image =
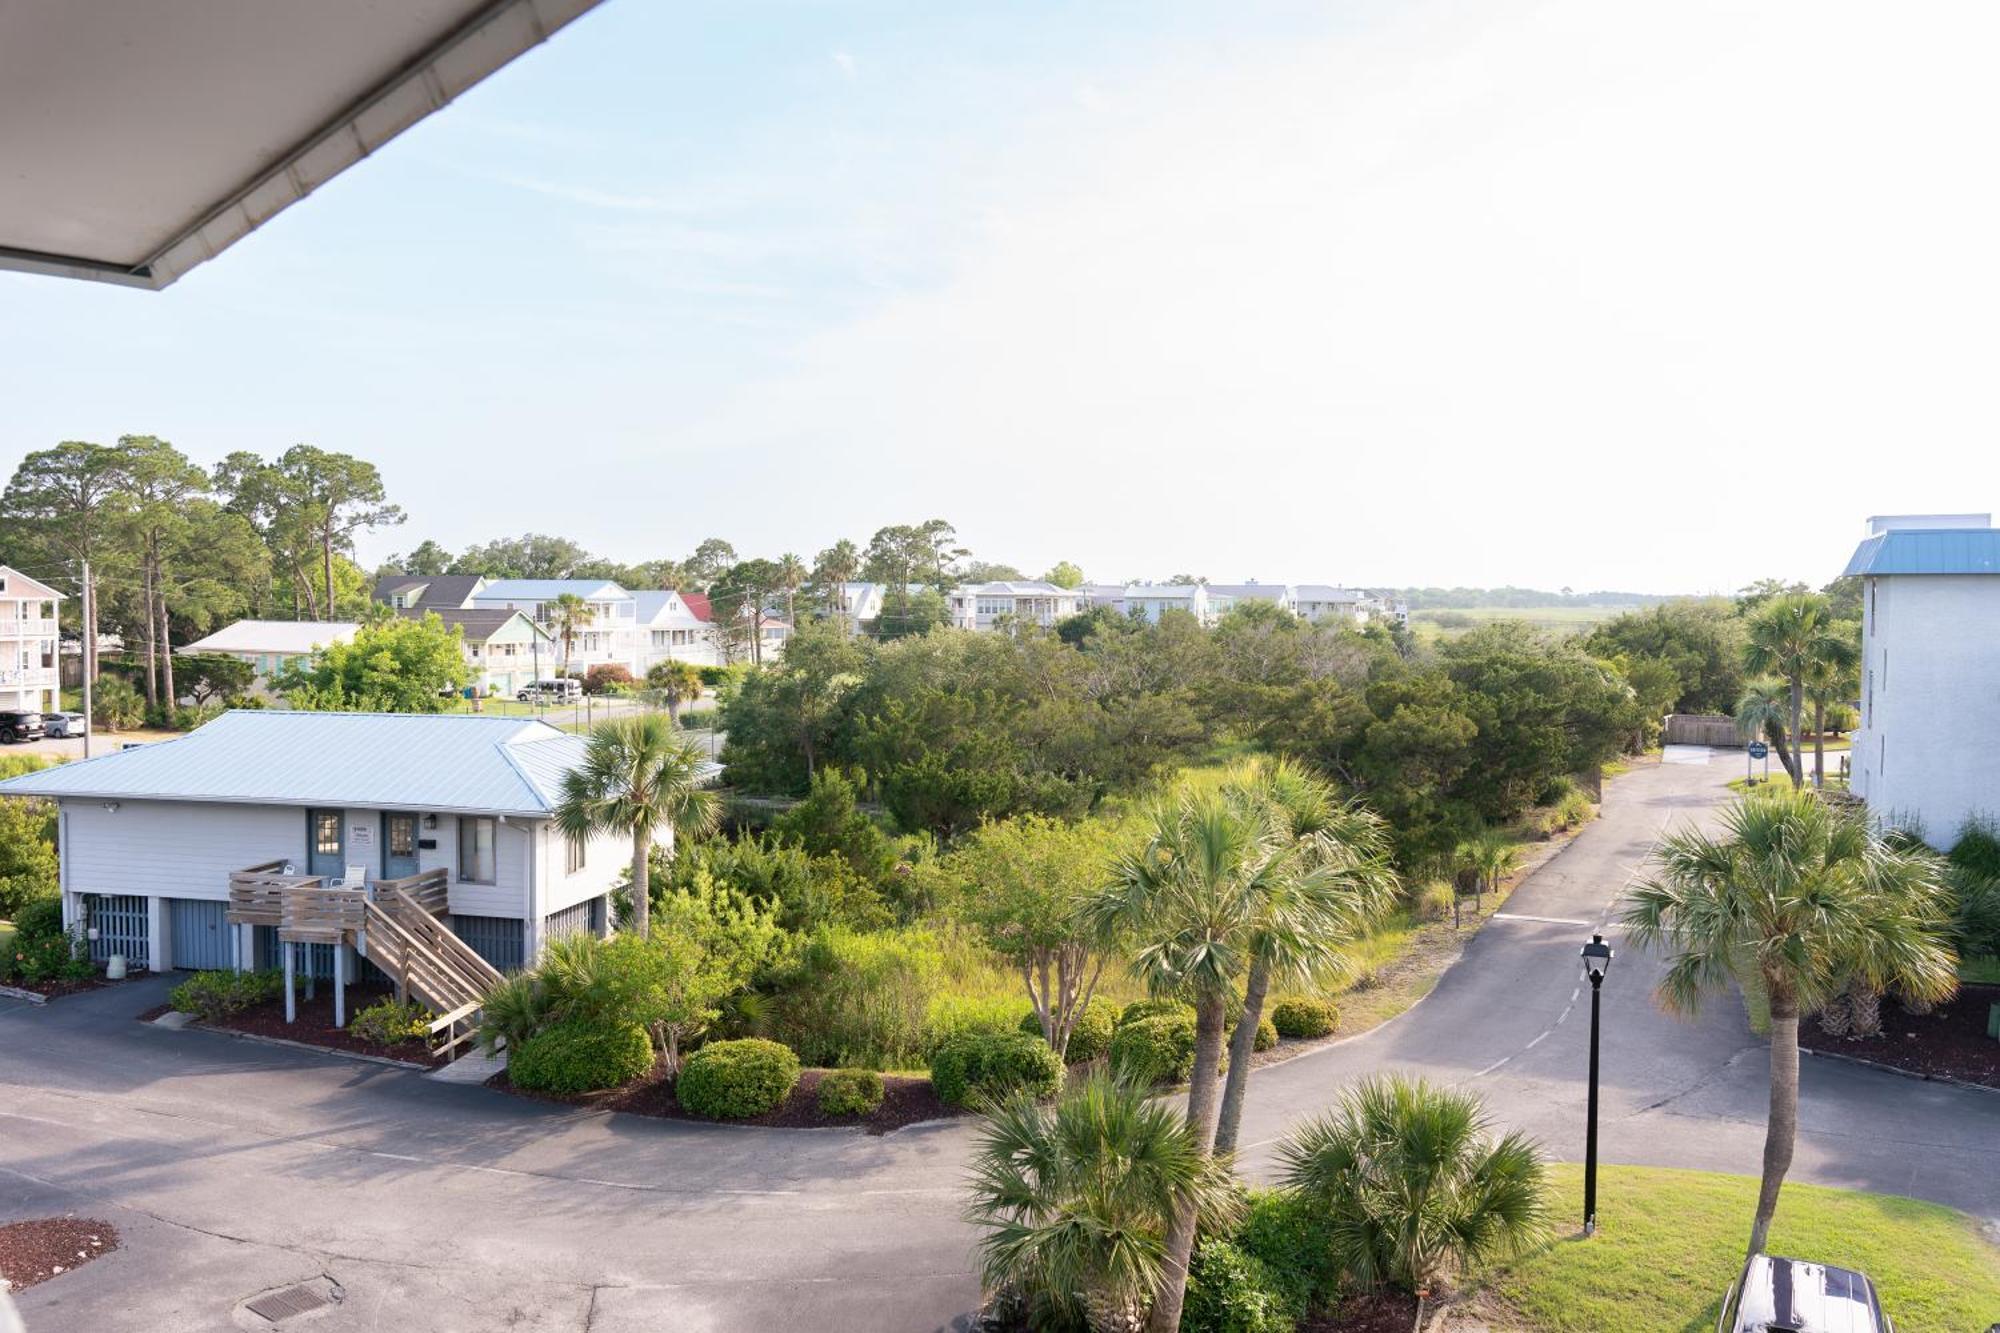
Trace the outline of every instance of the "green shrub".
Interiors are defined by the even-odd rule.
[[[514,1084],[527,1090],[573,1094],[621,1086],[647,1073],[656,1062],[651,1038],[642,1026],[628,1023],[597,1023],[571,1020],[554,1024],[521,1043],[509,1056],[508,1075]]]
[[[1002,996],[948,993],[933,997],[926,1020],[922,1053],[926,1058],[952,1039],[965,1035],[992,1034],[1031,1030],[1039,1035],[1040,1030],[1031,1009],[1023,1016],[1024,1001],[1014,995]]]
[[[751,1038],[711,1043],[689,1057],[677,1082],[676,1095],[682,1107],[691,1113],[715,1119],[733,1119],[759,1116],[779,1106],[790,1093],[799,1078],[800,1060],[790,1048],[773,1041]]]
[[[1275,1024],[1269,1016],[1260,1018],[1253,1041],[1253,1050],[1260,1052],[1270,1050],[1277,1044],[1279,1037]]]
[[[174,1009],[192,1014],[203,1022],[215,1022],[244,1009],[284,995],[284,977],[280,970],[267,970],[256,972],[212,971],[199,972],[170,990],[168,998]]]
[[[1182,1333],[1293,1333],[1305,1311],[1291,1290],[1270,1271],[1264,1261],[1227,1240],[1204,1240],[1191,1262],[1181,1325]]]
[[[1963,822],[1948,857],[1952,865],[1982,878],[2000,878],[2000,827],[1991,816],[1974,815]]]
[[[349,1023],[349,1032],[357,1038],[384,1046],[394,1046],[404,1042],[425,1040],[429,1034],[429,1026],[435,1016],[423,1005],[409,1001],[399,1001],[390,996],[368,1006],[355,1015]]]
[[[1580,826],[1594,817],[1595,805],[1588,795],[1581,791],[1572,790],[1561,798],[1553,808],[1559,831]]]
[[[1062,1062],[1042,1039],[1018,1033],[969,1035],[949,1041],[934,1055],[931,1065],[933,1087],[940,1099],[949,1105],[962,1106],[976,1100],[996,1101],[1016,1091],[1025,1089],[1038,1097],[1052,1096],[1061,1087],[1064,1071]]]
[[[510,1050],[516,1049],[556,1019],[555,997],[540,977],[533,973],[516,973],[505,976],[482,997],[478,1040],[484,1050],[491,1053],[503,1045]]]
[[[1325,1222],[1306,1197],[1292,1190],[1250,1190],[1241,1222],[1232,1240],[1242,1252],[1262,1262],[1269,1278],[1291,1306],[1304,1310],[1315,1310],[1334,1299],[1342,1285],[1342,1275],[1326,1242]]]
[[[1271,1018],[1278,1033],[1285,1037],[1307,1039],[1325,1036],[1335,1031],[1338,1020],[1338,1008],[1332,1001],[1313,997],[1289,997],[1279,1001],[1272,1011]]]
[[[47,801],[0,799],[0,920],[14,919],[31,903],[51,901],[58,903],[58,859],[55,844],[55,804]]]
[[[1194,1012],[1192,1006],[1181,1001],[1169,999],[1148,999],[1129,1003],[1119,1015],[1116,1026],[1121,1028],[1133,1022],[1155,1017],[1187,1015],[1191,1020]]]
[[[1075,1064],[1097,1059],[1108,1051],[1111,1038],[1119,1023],[1120,1011],[1114,1003],[1101,996],[1094,996],[1077,1016],[1071,1030],[1064,1056],[1066,1063]],[[1042,1035],[1042,1022],[1032,1008],[1019,1024],[1019,1031],[1034,1036]]]
[[[1426,884],[1417,894],[1412,905],[1413,912],[1419,921],[1436,922],[1452,917],[1455,895],[1452,884],[1439,881]]]
[[[1146,1083],[1186,1081],[1192,1074],[1195,1050],[1196,1024],[1193,1013],[1187,1012],[1139,1018],[1118,1028],[1108,1046],[1111,1071],[1120,1077]]]
[[[770,1030],[809,1063],[824,1066],[906,1067],[924,1057],[926,1024],[934,997],[942,990],[942,953],[934,937],[922,930],[864,932],[838,925],[819,928],[770,976],[767,988],[772,996]]]
[[[0,956],[0,981],[36,984],[53,981],[80,980],[92,976],[95,971],[80,926],[66,930],[62,923],[60,898],[37,898],[23,906],[15,922],[15,934],[4,956]]]
[[[871,1070],[841,1069],[827,1072],[821,1079],[818,1090],[818,1105],[822,1113],[831,1116],[864,1116],[879,1108],[885,1098],[881,1074]]]

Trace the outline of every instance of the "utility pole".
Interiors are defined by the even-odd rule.
[[[81,561],[82,583],[82,659],[83,663],[82,692],[84,721],[83,726],[83,758],[91,758],[93,721],[93,701],[95,645],[92,627],[94,623],[93,584],[88,559]]]

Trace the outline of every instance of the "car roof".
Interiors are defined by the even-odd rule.
[[[1796,1333],[1884,1333],[1881,1313],[1872,1284],[1865,1275],[1854,1270],[1776,1256],[1757,1255],[1747,1265],[1736,1327],[1761,1333],[1770,1330],[1787,1330]]]

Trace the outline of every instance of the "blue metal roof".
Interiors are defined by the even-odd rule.
[[[1864,539],[1843,572],[1847,576],[1914,575],[2000,574],[2000,528],[1968,528],[1964,529],[1896,529]]]
[[[547,815],[559,800],[562,775],[582,760],[586,741],[537,720],[478,716],[241,710],[229,712],[185,736],[49,768],[0,782],[0,795],[109,799],[147,799],[452,811],[537,817]]]

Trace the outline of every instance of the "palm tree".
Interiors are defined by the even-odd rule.
[[[670,660],[655,664],[647,673],[647,685],[660,693],[666,704],[671,722],[678,724],[681,709],[684,703],[698,700],[703,692],[704,683],[700,670],[690,663],[677,660]]]
[[[1787,743],[1785,728],[1786,704],[1784,683],[1768,677],[1748,681],[1733,710],[1738,733],[1747,741],[1766,736],[1777,749],[1782,766],[1796,787],[1802,785],[1799,773],[1799,759]]]
[[[784,596],[787,622],[795,632],[797,625],[795,610],[795,593],[808,580],[809,572],[799,556],[789,552],[782,555],[776,564],[776,584]]]
[[[1351,1279],[1368,1286],[1388,1284],[1419,1292],[1457,1269],[1518,1255],[1544,1238],[1549,1230],[1545,1170],[1530,1140],[1516,1131],[1493,1141],[1477,1098],[1397,1076],[1371,1078],[1345,1091],[1337,1107],[1297,1128],[1277,1149],[1285,1185],[1308,1196],[1324,1219],[1337,1264]]]
[[[1805,682],[1824,661],[1840,652],[1845,636],[1835,628],[1830,601],[1818,593],[1791,593],[1772,597],[1757,608],[1749,622],[1744,664],[1752,673],[1781,675],[1789,687],[1788,734],[1796,756],[1802,737]],[[1795,788],[1803,785],[1803,771],[1795,764],[1787,767]]]
[[[1269,806],[1291,845],[1291,872],[1260,876],[1260,919],[1253,930],[1243,1009],[1230,1035],[1229,1061],[1213,1149],[1220,1155],[1234,1152],[1257,1032],[1271,984],[1310,984],[1346,974],[1350,950],[1393,906],[1399,882],[1389,863],[1389,839],[1385,822],[1362,806],[1340,800],[1329,783],[1301,765],[1279,758],[1246,771],[1233,785],[1240,798]]]
[[[1857,669],[1860,656],[1858,623],[1849,621],[1833,623],[1821,654],[1808,666],[1804,681],[1805,697],[1813,709],[1814,761],[1813,783],[1816,788],[1824,787],[1824,737],[1827,706],[1853,698],[1859,688]]]
[[[1087,911],[1101,928],[1129,930],[1134,943],[1131,968],[1153,994],[1192,1002],[1197,1020],[1187,1118],[1197,1150],[1204,1158],[1212,1153],[1219,1115],[1218,1081],[1226,1024],[1225,1012],[1245,978],[1261,932],[1270,927],[1264,904],[1291,891],[1268,880],[1297,873],[1292,841],[1274,809],[1219,790],[1185,789],[1149,810],[1145,843],[1115,860],[1111,883]],[[1158,1333],[1173,1333],[1178,1328],[1197,1221],[1192,1207],[1178,1212],[1168,1233],[1166,1259],[1149,1326]]]
[[[1518,866],[1522,855],[1520,846],[1496,831],[1488,831],[1480,836],[1460,843],[1452,853],[1460,871],[1473,877],[1475,884],[1476,910],[1483,910],[1483,893],[1496,890],[1501,880]],[[1454,918],[1457,925],[1456,893],[1454,899]]]
[[[599,832],[625,833],[633,839],[631,898],[635,931],[645,937],[650,927],[649,862],[654,833],[663,825],[685,834],[705,834],[716,825],[717,805],[714,795],[700,785],[701,752],[677,737],[671,724],[653,713],[605,721],[591,733],[582,762],[565,774],[553,824],[567,837],[581,842]]]
[[[813,579],[821,585],[828,615],[838,617],[845,633],[851,634],[853,628],[848,615],[844,586],[858,577],[862,564],[861,553],[852,540],[842,539],[819,554],[816,560]]]
[[[1926,1000],[1947,997],[1955,987],[1955,960],[1946,939],[1947,898],[1937,857],[1908,841],[1885,838],[1860,811],[1832,807],[1811,791],[1763,792],[1733,806],[1724,817],[1721,837],[1686,829],[1664,839],[1656,855],[1659,871],[1635,889],[1623,919],[1634,943],[1665,947],[1671,959],[1656,998],[1670,1012],[1692,1015],[1711,992],[1724,989],[1744,970],[1753,971],[1768,999],[1770,1018],[1770,1099],[1760,1193],[1748,1250],[1762,1252],[1795,1144],[1798,1107],[1798,1026],[1801,1013],[1815,1009],[1841,989],[1850,975],[1862,976],[1878,992],[1889,987]]]
[[[562,673],[568,675],[575,641],[579,631],[594,622],[595,612],[588,602],[575,593],[563,592],[545,604],[544,613],[562,646]]]
[[[1186,1120],[1139,1088],[1096,1075],[1074,1086],[1052,1107],[1020,1095],[991,1110],[974,1154],[968,1220],[985,1231],[980,1243],[983,1284],[989,1292],[1067,1325],[1082,1319],[1091,1329],[1137,1333],[1166,1267],[1165,1233],[1184,1210],[1211,1225],[1228,1222],[1238,1205],[1226,1168],[1198,1148]]]

